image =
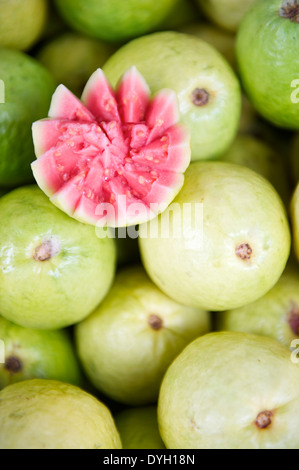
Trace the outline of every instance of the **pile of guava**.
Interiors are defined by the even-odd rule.
[[[121,449],[152,451],[183,450],[217,449],[299,449],[299,5],[297,0],[28,0],[0,1],[0,449],[109,449],[109,464],[136,462],[119,458]]]

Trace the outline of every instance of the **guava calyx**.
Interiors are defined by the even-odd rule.
[[[5,370],[6,370],[12,374],[15,374],[21,371],[23,367],[22,361],[17,357],[15,356],[10,356],[8,357],[7,357],[5,362],[4,365]]]
[[[43,241],[39,246],[35,248],[35,251],[33,257],[35,261],[48,261],[52,258],[59,254],[60,250],[60,245],[58,241],[53,237],[43,240]]]
[[[297,335],[299,334],[299,308],[297,304],[293,301],[291,303],[291,310],[289,311],[288,318],[288,322],[294,334]]]
[[[33,138],[37,159],[32,165],[32,170],[37,183],[55,205],[72,217],[84,223],[93,225],[119,227],[139,224],[148,221],[167,208],[182,187],[184,180],[183,174],[189,165],[191,160],[190,131],[178,122],[180,118],[178,100],[174,91],[165,89],[160,91],[151,100],[149,88],[137,68],[133,67],[124,74],[114,92],[102,70],[98,69],[89,79],[82,95],[82,102],[61,84],[53,96],[48,118],[33,124]]]
[[[299,23],[299,1],[297,0],[288,0],[284,1],[282,6],[279,11],[279,15],[283,18],[289,19],[291,21],[295,23]]]
[[[163,322],[162,318],[155,314],[151,314],[148,319],[148,323],[152,329],[157,331],[163,328]]]
[[[237,246],[235,251],[237,256],[242,260],[250,260],[252,254],[252,250],[251,246],[247,243],[243,243]]]
[[[192,101],[195,106],[204,106],[209,103],[210,95],[205,89],[202,89],[196,88],[192,93]]]
[[[273,412],[271,411],[264,411],[260,413],[259,413],[255,421],[256,426],[260,429],[262,430],[263,429],[270,428],[268,427],[272,424],[273,416]]]

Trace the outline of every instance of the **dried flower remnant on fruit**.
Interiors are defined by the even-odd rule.
[[[152,329],[157,331],[161,329],[163,326],[163,321],[158,315],[152,314],[149,317],[148,322],[150,326]]]
[[[205,89],[201,89],[197,88],[192,92],[192,101],[195,106],[205,106],[207,103],[208,105],[210,95],[209,94]]]
[[[273,412],[269,411],[264,411],[260,413],[259,413],[255,421],[256,426],[260,429],[265,429],[269,427],[272,424]]]
[[[295,23],[299,23],[299,1],[297,0],[287,0],[289,1],[285,1],[279,11],[279,15],[283,18],[289,19],[291,21]]]
[[[235,251],[237,256],[242,260],[250,260],[252,254],[252,250],[251,246],[247,243],[243,243],[238,246],[237,247]]]
[[[20,359],[14,356],[11,356],[7,358],[5,362],[4,367],[7,371],[13,374],[15,374],[21,371],[22,369],[22,363]]]
[[[45,240],[37,247],[36,248],[33,257],[36,261],[41,261],[41,262],[50,260],[50,259],[60,253],[60,246],[58,242],[58,241],[53,238],[50,238]]]
[[[288,322],[294,334],[297,335],[299,334],[299,309],[298,305],[294,302],[292,300],[291,305],[291,310],[289,311],[288,318]]]

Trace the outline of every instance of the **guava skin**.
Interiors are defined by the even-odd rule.
[[[243,165],[255,171],[260,174],[272,184],[280,195],[284,203],[288,206],[290,199],[290,195],[289,184],[286,167],[283,161],[282,155],[277,152],[266,143],[250,135],[239,134],[230,148],[220,160],[223,161]]]
[[[232,69],[223,57],[214,47],[198,38],[190,35],[176,32],[162,32],[141,37],[130,42],[122,47],[107,60],[103,70],[114,87],[121,76],[130,66],[135,65],[146,80],[153,93],[163,88],[169,88],[175,91],[178,97],[182,122],[186,124],[191,132],[192,154],[192,160],[199,160],[215,158],[223,153],[228,149],[235,137],[239,123],[241,108],[241,96],[239,83]],[[206,92],[209,100],[202,102],[196,99],[199,92]]]
[[[148,278],[140,266],[125,269],[118,274],[111,290],[105,299],[91,315],[75,327],[75,335],[78,354],[86,374],[89,379],[95,387],[113,400],[133,406],[145,405],[157,402],[160,383],[165,372],[170,363],[182,350],[187,344],[195,338],[210,331],[210,317],[208,313],[202,310],[183,306],[173,301],[163,294]]]
[[[157,406],[149,406],[147,407],[126,409],[115,416],[115,422],[121,437],[123,449],[166,449],[160,436],[157,419]]]
[[[299,44],[299,24],[287,18],[280,16],[281,8],[287,3],[282,0],[265,0],[256,3],[243,20],[238,33],[236,48],[239,70],[244,87],[253,105],[261,115],[273,124],[280,127],[292,130],[299,129],[299,106],[292,101],[292,95],[297,89],[292,87],[293,80],[298,80],[299,60],[298,54]]]
[[[299,260],[299,182],[298,184],[293,195],[290,206],[291,219],[292,227],[292,239],[293,247],[297,260]]]
[[[219,26],[228,30],[232,32],[237,32],[240,24],[244,16],[253,4],[255,0],[196,0],[198,5],[203,11],[207,16],[207,17]]]
[[[55,84],[53,79],[47,70],[36,60],[21,52],[8,49],[0,49],[0,76],[4,84],[5,103],[0,103],[0,132],[1,136],[0,147],[0,186],[6,188],[11,188],[32,182],[33,178],[30,164],[34,157],[34,151],[31,133],[32,122],[42,118],[47,114]]]
[[[225,331],[236,331],[253,334],[267,336],[283,343],[286,347],[290,348],[292,341],[298,338],[299,332],[299,274],[298,269],[292,269],[288,268],[274,287],[263,297],[257,301],[243,307],[225,312],[220,312],[217,316],[217,329]]]
[[[99,238],[101,231],[96,235],[94,228],[77,222],[54,207],[38,187],[30,186],[17,189],[2,197],[0,201],[0,312],[5,318],[24,327],[38,329],[58,329],[75,323],[88,316],[104,297],[112,284],[115,272],[116,254],[114,240],[106,236]]]
[[[170,297],[183,304],[208,310],[219,311],[240,307],[256,300],[266,294],[276,283],[284,270],[290,251],[290,231],[285,209],[279,196],[270,183],[258,174],[243,166],[222,162],[198,162],[191,164],[185,175],[185,183],[181,191],[170,206],[155,222],[157,226],[157,236],[151,236],[152,230],[151,223],[140,225],[139,242],[143,264],[148,274],[155,284]],[[174,233],[167,237],[163,235],[162,228],[168,225],[170,212],[174,212],[170,227],[174,227]],[[191,210],[184,209],[183,204],[191,204]],[[198,216],[194,216],[196,206]]]
[[[299,449],[298,427],[299,413],[299,366],[291,361],[291,352],[284,346],[270,338],[234,332],[210,333],[197,339],[187,346],[171,365],[166,373],[161,386],[158,405],[158,419],[161,436],[167,448],[174,449]]]
[[[82,379],[79,363],[77,358],[68,332],[64,330],[52,331],[35,330],[22,327],[12,323],[0,316],[0,339],[5,343],[5,360],[4,364],[0,364],[0,389],[17,382],[35,378],[60,380],[75,385],[81,385]]]
[[[109,410],[106,406],[91,395],[72,385],[53,380],[35,379],[10,385],[0,392],[0,425],[1,429],[0,442],[0,449],[121,449],[121,441],[113,419]]]

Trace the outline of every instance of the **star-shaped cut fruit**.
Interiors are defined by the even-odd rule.
[[[190,165],[190,133],[179,121],[179,110],[176,94],[171,90],[163,89],[150,100],[150,91],[145,81],[136,68],[132,67],[123,76],[114,92],[101,69],[97,70],[90,78],[85,87],[81,101],[62,85],[58,86],[53,96],[48,118],[33,123],[33,138],[37,160],[32,163],[33,174],[39,186],[55,205],[72,217],[84,223],[95,225],[117,227],[133,225],[146,222],[167,208],[183,185],[185,169]]]

